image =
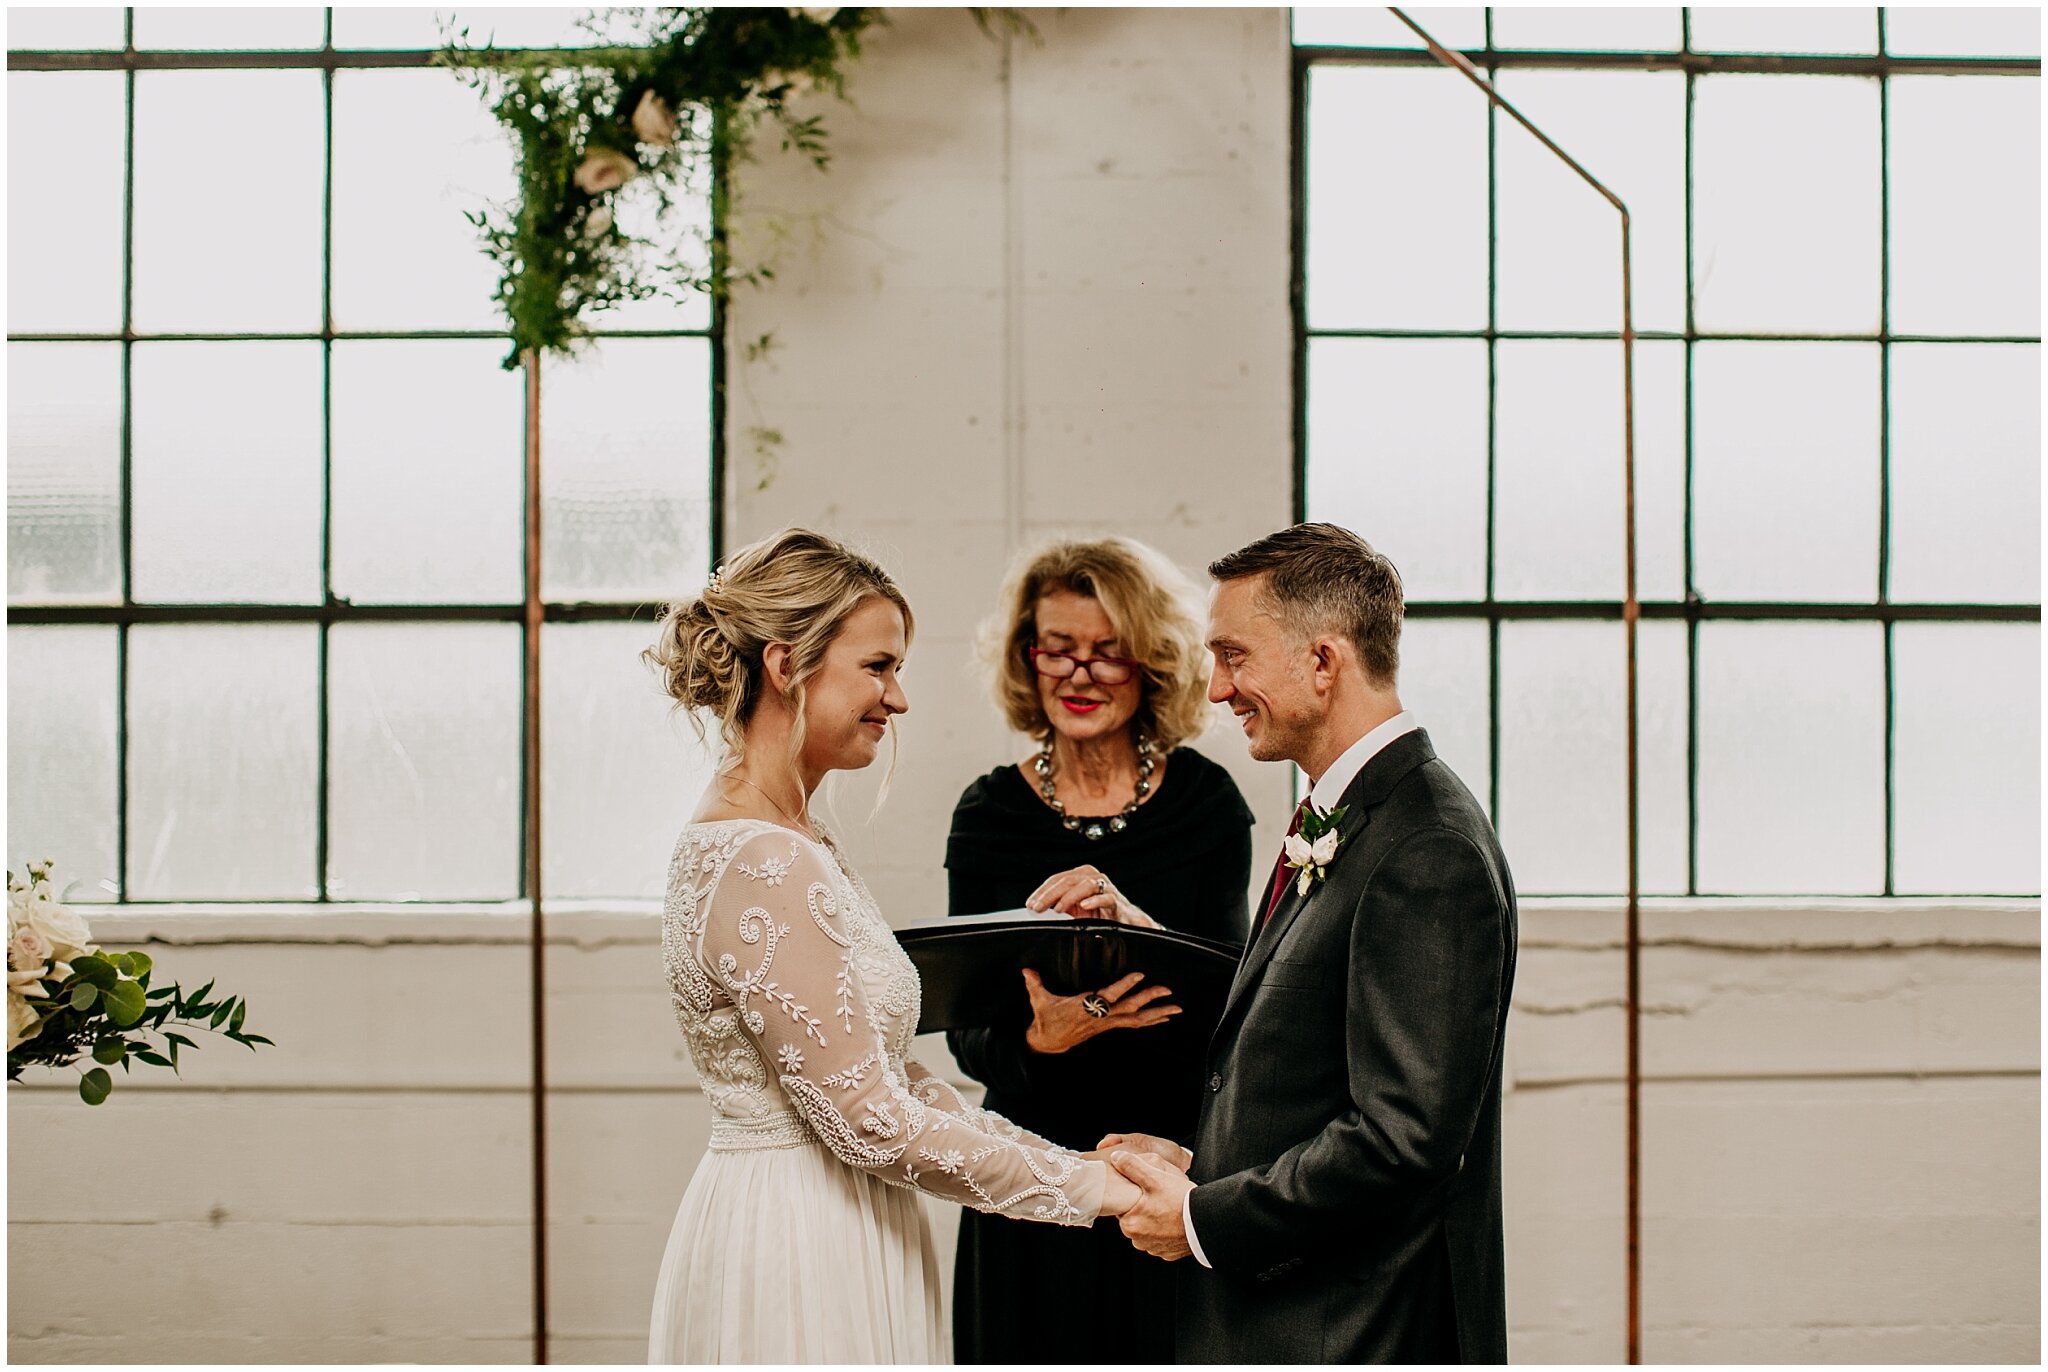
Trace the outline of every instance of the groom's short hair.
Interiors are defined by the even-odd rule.
[[[1334,629],[1352,642],[1369,677],[1382,686],[1393,686],[1397,677],[1404,598],[1401,579],[1392,562],[1352,531],[1327,523],[1301,523],[1268,535],[1210,564],[1208,572],[1218,583],[1262,575],[1268,578],[1259,593],[1267,609],[1302,640]]]

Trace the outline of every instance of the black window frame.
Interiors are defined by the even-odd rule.
[[[325,9],[320,48],[236,50],[137,49],[134,7],[123,11],[123,46],[115,50],[8,50],[11,72],[115,72],[125,75],[125,107],[121,327],[115,332],[8,332],[8,343],[121,345],[119,483],[121,590],[118,604],[8,602],[9,625],[111,627],[115,632],[115,895],[108,908],[134,904],[228,906],[389,904],[385,898],[333,898],[329,870],[333,758],[330,730],[329,640],[334,625],[361,623],[491,623],[520,625],[522,658],[527,653],[524,599],[498,603],[355,603],[335,595],[333,583],[333,346],[336,342],[474,340],[511,342],[506,330],[339,330],[334,327],[333,257],[334,91],[337,71],[434,68],[438,49],[338,49],[334,44],[334,9]],[[137,625],[308,624],[318,628],[314,890],[312,897],[190,897],[137,901],[131,898],[129,815],[129,633]],[[131,387],[134,346],[162,342],[319,342],[322,353],[322,593],[318,604],[136,602],[133,592],[133,488]],[[142,71],[313,70],[322,73],[323,161],[321,328],[313,331],[239,332],[138,332],[133,325],[135,182],[135,76]],[[592,339],[701,338],[709,351],[710,406],[707,574],[723,557],[726,391],[724,302],[713,293],[708,324],[686,329],[592,329]],[[526,743],[533,732],[524,726],[536,703],[521,678],[520,810],[507,817],[518,826],[518,880],[511,895],[438,898],[425,904],[493,906],[531,899],[527,828],[517,820],[542,780]],[[656,621],[658,602],[547,600],[542,607],[543,624]],[[527,50],[557,52],[571,66],[575,47]]]
[[[1681,331],[1636,330],[1638,341],[1679,341],[1684,347],[1683,599],[1640,601],[1641,619],[1682,622],[1687,628],[1686,898],[1713,898],[1727,893],[1702,890],[1699,879],[1699,636],[1702,623],[1725,621],[1877,622],[1883,626],[1884,808],[1884,878],[1881,893],[1777,892],[1782,898],[1894,898],[1897,839],[1895,626],[1902,623],[2041,623],[2041,604],[1896,602],[1890,599],[1890,377],[1892,344],[2041,344],[2037,335],[1908,335],[1890,330],[1890,77],[1927,75],[2040,76],[2039,58],[1893,56],[1886,51],[1884,9],[1878,7],[1875,55],[1726,54],[1693,51],[1689,8],[1681,8],[1681,46],[1672,51],[1495,48],[1492,7],[1485,8],[1483,48],[1460,50],[1491,82],[1501,70],[1681,71],[1685,77],[1685,321]],[[1693,166],[1695,93],[1700,76],[1733,73],[1875,77],[1879,86],[1880,194],[1880,310],[1878,330],[1869,334],[1704,332],[1697,328],[1693,287]],[[1709,602],[1697,593],[1693,556],[1694,364],[1699,342],[1849,342],[1879,345],[1878,590],[1871,602]],[[1488,105],[1487,167],[1488,199],[1487,325],[1463,330],[1310,327],[1307,312],[1307,115],[1310,75],[1314,67],[1434,68],[1439,62],[1426,48],[1293,44],[1290,100],[1291,212],[1290,302],[1293,328],[1293,519],[1308,519],[1308,360],[1311,340],[1319,338],[1483,340],[1487,355],[1487,423],[1484,599],[1409,601],[1405,612],[1410,619],[1484,621],[1488,635],[1489,814],[1499,823],[1501,778],[1500,640],[1503,622],[1623,620],[1623,600],[1540,601],[1500,599],[1495,592],[1498,344],[1504,340],[1620,341],[1620,331],[1509,330],[1498,327],[1499,110]],[[1931,898],[2039,899],[2039,890],[2027,895],[1951,892]],[[1619,892],[1579,893],[1607,899]]]

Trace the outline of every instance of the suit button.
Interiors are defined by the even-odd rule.
[[[1212,1092],[1219,1092],[1223,1083],[1220,1073],[1212,1073],[1208,1081],[1208,1089]]]

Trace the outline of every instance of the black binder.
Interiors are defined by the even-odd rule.
[[[1180,1032],[1206,1040],[1220,1016],[1242,952],[1235,944],[1169,930],[1139,928],[1110,921],[1017,911],[918,921],[897,930],[897,938],[918,968],[922,985],[921,1032],[1028,1022],[1031,1013],[1020,969],[1034,968],[1054,994],[1069,995],[1096,990],[1135,970],[1146,974],[1136,989],[1162,982],[1173,990],[1169,1001],[1183,1009],[1171,1022]]]

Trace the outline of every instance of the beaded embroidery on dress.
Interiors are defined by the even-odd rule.
[[[688,826],[676,846],[663,922],[663,954],[674,1010],[714,1117],[710,1147],[683,1201],[658,1286],[650,1355],[653,1361],[930,1361],[941,1359],[932,1243],[913,1197],[887,1201],[888,1188],[915,1191],[1016,1218],[1073,1225],[1091,1224],[1100,1209],[1103,1168],[970,1104],[910,1055],[920,1011],[919,977],[865,887],[827,835],[823,844],[764,820],[733,820]],[[817,1240],[840,1229],[852,1251],[835,1254],[834,1269],[880,1261],[905,1270],[855,1275],[876,1288],[860,1299],[902,1304],[909,1313],[877,1335],[873,1320],[859,1314],[846,1329],[832,1325],[849,1294],[790,1291],[783,1301],[720,1299],[761,1223],[735,1207],[738,1177],[766,1168],[803,1170],[777,1182],[773,1227]],[[823,1299],[824,1322],[793,1314]],[[819,1213],[801,1214],[807,1196],[816,1197]]]

